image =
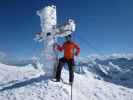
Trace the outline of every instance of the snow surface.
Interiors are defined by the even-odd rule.
[[[0,63],[0,100],[57,100],[70,100],[71,87],[68,85],[61,82],[56,83],[52,81],[47,77],[46,77],[44,72],[40,69],[35,69],[32,65],[28,65],[25,67],[23,67],[11,66]],[[132,87],[127,85],[127,84],[118,84],[119,80],[117,79],[123,72],[124,72],[118,63],[117,65],[113,62],[108,63],[110,64],[102,64],[96,60],[92,62],[90,62],[87,58],[86,62],[88,61],[88,63],[84,63],[79,62],[83,68],[82,71],[84,71],[84,73],[75,73],[75,79],[73,87],[73,100],[133,100],[133,85]],[[65,69],[63,69],[62,76],[63,80],[67,82],[68,82],[68,71]],[[109,82],[109,77],[107,81],[105,77],[98,73],[104,73],[104,74],[112,76],[112,77]],[[116,77],[115,72],[113,73],[114,69],[119,71],[118,76],[118,77]],[[132,80],[128,80],[128,83],[131,82],[132,84]],[[118,58],[114,59],[118,62]],[[126,69],[131,70],[129,66],[128,68]],[[128,75],[129,79],[132,76]],[[105,62],[109,60],[107,58],[106,61],[104,60]],[[117,81],[116,83],[113,80]],[[77,68],[79,67],[77,64]],[[111,71],[111,73],[108,72]]]

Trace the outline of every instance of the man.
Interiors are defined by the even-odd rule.
[[[80,52],[80,50],[79,46],[72,41],[72,37],[73,36],[69,35],[65,37],[66,41],[62,46],[58,45],[57,46],[57,50],[62,51],[60,52],[64,51],[64,57],[63,57],[59,59],[59,63],[57,67],[56,73],[56,77],[54,78],[56,78],[56,82],[59,82],[61,77],[61,72],[62,68],[66,62],[68,64],[69,72],[69,81],[71,85],[73,83],[74,75],[74,56],[78,56]]]

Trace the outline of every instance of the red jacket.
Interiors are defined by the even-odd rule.
[[[67,59],[73,59],[75,54],[76,56],[79,55],[80,51],[80,47],[72,41],[68,41],[70,42],[65,42],[62,46],[58,45],[57,49],[60,51],[64,51],[64,57]],[[76,51],[75,52],[75,50],[76,50]]]

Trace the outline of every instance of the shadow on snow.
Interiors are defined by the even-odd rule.
[[[26,86],[30,84],[37,83],[43,81],[48,80],[49,77],[47,77],[43,75],[40,76],[35,78],[29,79],[31,80],[27,80],[17,83],[16,83],[10,86],[5,87],[1,89],[0,88],[0,92],[7,90],[9,90],[19,88]]]

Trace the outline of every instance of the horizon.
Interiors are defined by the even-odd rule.
[[[76,31],[73,35],[73,39],[80,45],[81,49],[81,56],[83,56],[93,54],[102,54],[125,53],[133,53],[133,47],[132,45],[133,41],[132,36],[133,38],[133,27],[132,29],[133,23],[133,1],[131,0],[110,0],[112,1],[100,0],[102,1],[96,0],[93,1],[89,0],[83,0],[85,1],[79,0],[80,1],[72,0],[61,0],[57,1],[47,0],[22,0],[15,0],[11,1],[5,0],[4,1],[0,1],[0,13],[1,17],[0,18],[0,28],[1,26],[0,33],[0,53],[2,52],[12,57],[17,58],[27,58],[35,56],[39,56],[41,54],[43,47],[43,43],[37,43],[33,40],[36,32],[40,32],[41,30],[40,24],[40,20],[39,16],[36,15],[36,11],[40,9],[41,9],[47,5],[49,5],[53,4],[57,6],[57,10],[58,24],[61,24],[65,22],[67,18],[72,18],[76,20]],[[62,42],[63,38],[58,40]]]

